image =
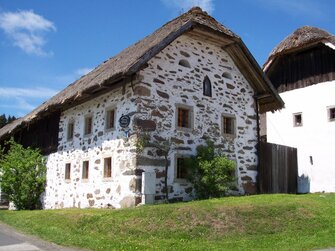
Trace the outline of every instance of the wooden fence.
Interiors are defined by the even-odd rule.
[[[296,193],[297,191],[298,163],[297,165],[297,149],[295,148],[279,145],[269,143],[261,142],[260,145],[260,159],[259,182],[259,187],[260,193]]]

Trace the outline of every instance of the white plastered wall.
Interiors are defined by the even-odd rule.
[[[335,192],[335,165],[332,160],[335,153],[335,122],[329,122],[327,109],[335,105],[335,80],[285,92],[280,94],[285,103],[285,108],[274,113],[267,112],[267,136],[268,142],[290,146],[298,148],[298,170],[299,176],[305,175],[309,177],[310,192]],[[293,113],[302,113],[303,126],[297,127],[293,126]],[[305,188],[301,186],[297,189],[303,192]]]

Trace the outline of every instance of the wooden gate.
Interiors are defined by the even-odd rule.
[[[260,142],[260,158],[259,181],[259,187],[260,193],[296,193],[297,191],[298,163],[297,165],[297,149],[295,148],[285,146],[262,142]]]

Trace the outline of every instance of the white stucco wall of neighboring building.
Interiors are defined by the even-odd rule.
[[[335,121],[329,122],[327,108],[331,107],[335,107],[335,81],[330,81],[307,87],[281,93],[280,95],[285,103],[285,108],[274,113],[267,112],[267,142],[285,145],[298,148],[298,170],[299,176],[305,175],[309,177],[310,185],[310,192],[335,192],[335,165],[332,159],[335,153]],[[293,126],[293,114],[302,112],[302,126]],[[301,186],[297,189],[303,192],[307,190]]]

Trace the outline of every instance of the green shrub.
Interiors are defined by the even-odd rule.
[[[189,168],[189,178],[193,185],[196,192],[197,198],[202,199],[212,198],[219,197],[223,197],[230,190],[236,187],[235,181],[236,181],[235,175],[236,163],[225,156],[221,154],[215,152],[214,142],[208,141],[206,146],[197,146],[197,155],[189,160],[188,166]]]
[[[21,210],[26,209],[33,210],[41,207],[40,198],[41,194],[44,192],[46,181],[46,169],[44,157],[40,153],[39,151],[31,148],[26,148],[12,140],[7,142],[9,149],[7,154],[2,154],[0,161],[0,171],[2,174],[0,177],[1,190],[6,193],[10,201],[14,203],[16,209]]]

